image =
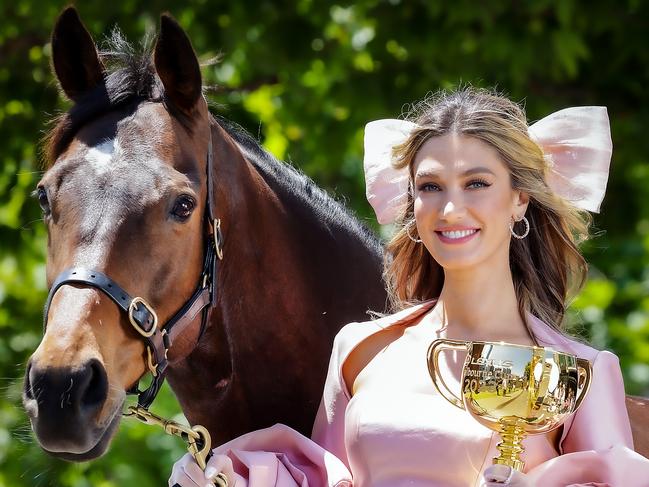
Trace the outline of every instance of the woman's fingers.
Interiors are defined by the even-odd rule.
[[[232,478],[234,474],[232,461],[230,457],[226,455],[220,455],[214,454],[210,459],[207,464],[205,471],[205,477],[209,479],[215,478],[217,474],[222,473],[228,478]]]
[[[526,475],[506,465],[491,465],[485,469],[483,476],[485,481],[485,487],[500,487],[504,486],[513,487],[532,487],[531,483]]]
[[[187,454],[173,465],[171,476],[169,480],[169,485],[175,487],[213,487],[213,485],[205,476],[203,472],[195,462],[193,458],[190,454]]]

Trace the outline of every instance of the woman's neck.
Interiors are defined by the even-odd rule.
[[[436,313],[449,332],[449,336],[460,335],[456,338],[467,338],[471,336],[477,339],[490,340],[529,335],[518,309],[518,303],[510,270],[508,264],[504,270],[484,269],[477,269],[457,271],[449,270],[445,271],[445,282],[436,307]]]

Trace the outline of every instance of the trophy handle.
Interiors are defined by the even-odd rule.
[[[468,343],[463,341],[443,339],[437,339],[433,341],[428,350],[427,359],[429,373],[436,388],[443,397],[452,404],[461,409],[465,409],[463,402],[449,389],[439,371],[439,354],[442,350],[449,349],[447,350],[467,351]]]
[[[586,396],[588,392],[590,386],[592,373],[592,368],[591,364],[588,360],[581,358],[576,358],[576,360],[579,378],[578,389],[578,395],[576,399],[574,410],[573,412],[577,410],[580,406],[583,400]]]

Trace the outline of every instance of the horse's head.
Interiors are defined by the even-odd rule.
[[[37,194],[49,232],[47,274],[50,286],[65,269],[82,267],[110,276],[109,287],[117,283],[128,293],[145,299],[163,324],[181,308],[197,287],[203,267],[207,196],[206,156],[210,142],[210,116],[202,93],[200,67],[187,35],[171,17],[163,16],[152,58],[140,59],[125,52],[99,55],[92,38],[72,8],[60,15],[52,35],[53,66],[63,91],[74,104],[58,121],[48,141],[49,168],[38,185]],[[28,363],[24,388],[24,403],[39,442],[46,451],[68,460],[89,460],[104,453],[119,423],[126,391],[147,371],[147,348],[126,314],[104,290],[81,283],[67,282],[53,294],[45,317],[46,327],[42,341]],[[200,332],[200,313],[174,348],[176,355],[190,349]],[[117,69],[112,64],[120,54],[127,65]]]

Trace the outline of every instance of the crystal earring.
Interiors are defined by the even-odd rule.
[[[530,225],[528,220],[524,215],[521,220],[525,225],[525,230],[523,234],[521,235],[517,234],[514,230],[514,225],[515,221],[512,219],[509,226],[511,234],[514,238],[519,239],[524,239],[529,233],[530,229]]]
[[[411,236],[409,229],[410,227],[412,222],[414,222],[414,220],[404,227],[406,228],[406,232],[411,241],[415,242],[416,243],[420,243],[423,241],[420,239],[416,239]]]

